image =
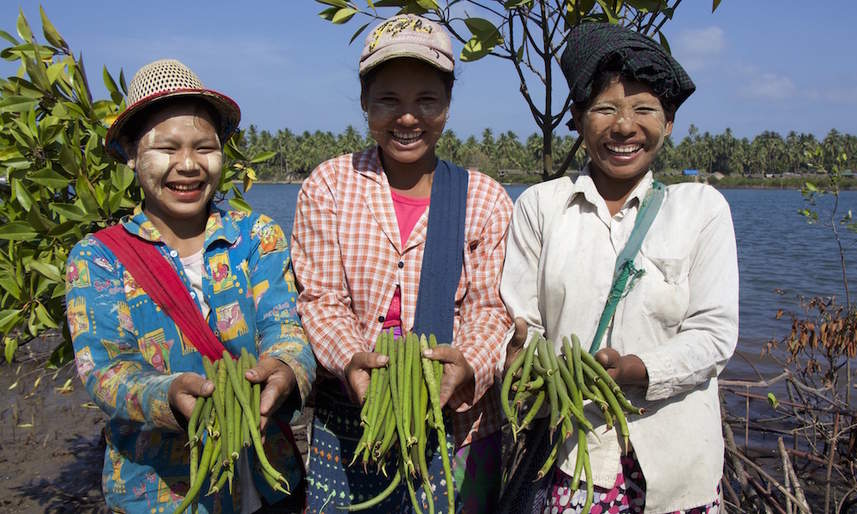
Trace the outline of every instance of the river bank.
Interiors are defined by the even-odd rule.
[[[810,182],[820,188],[829,187],[829,182],[826,176],[815,175],[761,178],[762,177],[726,176],[719,178],[712,177],[704,178],[671,174],[656,174],[655,178],[667,185],[686,182],[703,182],[720,189],[741,189],[800,190],[804,188],[806,182]],[[541,176],[535,174],[517,178],[513,181],[506,181],[493,176],[491,177],[499,181],[505,186],[518,187],[525,187],[542,182]],[[264,185],[301,184],[303,180],[258,180],[254,184]],[[857,178],[845,177],[840,184],[840,190],[857,190]]]

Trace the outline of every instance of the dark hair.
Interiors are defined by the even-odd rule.
[[[391,59],[378,65],[371,69],[365,74],[359,77],[361,88],[361,98],[365,98],[369,89],[377,77],[377,75],[382,68],[395,59]],[[455,80],[454,72],[450,71],[446,72],[436,68],[425,62],[414,58],[413,60],[424,63],[428,66],[432,67],[434,70],[440,77],[444,85],[448,98],[451,99],[451,94]]]
[[[122,137],[130,146],[136,146],[140,138],[143,134],[143,130],[147,128],[148,122],[161,112],[178,105],[182,105],[193,106],[195,109],[202,110],[211,118],[215,125],[215,129],[219,135],[223,132],[223,121],[218,111],[212,104],[205,100],[196,96],[178,95],[153,102],[136,113],[128,120],[122,130],[123,134]]]
[[[624,80],[640,82],[650,87],[652,85],[634,76],[624,67],[620,56],[617,55],[601,64],[592,80],[591,93],[585,102],[573,105],[580,111],[584,111],[590,107],[594,99],[609,86],[612,81],[618,78]],[[668,118],[674,116],[677,107],[663,97],[656,95]]]

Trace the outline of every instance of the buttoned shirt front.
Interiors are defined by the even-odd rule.
[[[67,266],[67,313],[78,373],[92,399],[109,416],[105,432],[107,443],[103,481],[107,507],[129,513],[174,512],[187,488],[188,468],[187,434],[183,433],[168,404],[168,390],[173,380],[182,372],[204,373],[201,355],[174,323],[136,283],[114,254],[91,234],[71,249]],[[246,349],[254,355],[274,357],[291,366],[302,401],[308,396],[315,374],[315,361],[295,310],[296,291],[286,238],[278,225],[264,215],[213,210],[207,222],[203,252],[202,290],[210,310],[207,321],[213,332],[234,356]],[[130,233],[154,243],[163,256],[172,264],[193,299],[199,302],[177,252],[164,244],[158,231],[139,208],[121,223]],[[301,479],[301,457],[285,438],[275,422],[266,425],[266,453],[271,463],[295,484]],[[200,499],[200,508],[209,513],[217,502],[219,511],[232,512],[232,496],[227,491]],[[253,481],[270,503],[283,496],[271,489],[259,474]]]
[[[320,364],[344,382],[344,369],[355,352],[372,351],[397,285],[401,292],[401,320],[405,332],[413,327],[430,206],[418,221],[406,242],[402,245],[388,182],[380,162],[377,148],[342,156],[321,164],[303,184],[298,199],[292,236],[292,251],[297,279],[302,289],[298,299],[298,310]],[[466,206],[464,262],[462,270],[448,270],[461,276],[455,296],[453,345],[460,350],[475,371],[475,391],[457,394],[462,404],[453,420],[457,442],[464,443],[499,429],[501,419],[497,394],[485,394],[493,384],[494,372],[504,334],[511,323],[499,295],[499,280],[512,204],[507,194],[499,184],[479,172],[470,171]]]
[[[601,347],[611,347],[623,354],[636,354],[647,366],[649,381],[648,389],[625,387],[628,399],[648,412],[642,416],[628,416],[630,438],[646,480],[646,512],[666,512],[703,505],[713,500],[722,471],[723,453],[717,379],[735,349],[738,332],[738,275],[736,245],[729,206],[720,193],[706,184],[679,184],[666,187],[664,201],[633,264],[644,272],[620,302]],[[612,282],[616,258],[631,234],[640,203],[652,186],[651,173],[646,174],[617,213],[611,216],[586,169],[574,180],[566,177],[528,188],[517,200],[510,231],[500,292],[512,316],[525,318],[531,333],[538,332],[553,342],[558,354],[562,337],[577,334],[586,350],[593,339]],[[620,445],[616,429],[608,430],[597,407],[586,405],[587,419],[599,421],[587,437],[595,485],[611,488],[620,469]],[[563,471],[573,475],[577,438],[567,440],[557,460]]]

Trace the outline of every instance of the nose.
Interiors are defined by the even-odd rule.
[[[399,113],[396,121],[401,124],[406,125],[410,125],[414,124],[418,122],[418,117],[415,109],[411,106],[403,106]]]
[[[636,131],[635,119],[635,115],[633,111],[623,109],[618,114],[614,121],[612,128],[613,132],[619,135],[626,136],[632,135]]]
[[[175,157],[177,160],[176,169],[180,172],[195,172],[199,170],[200,166],[197,160],[196,152],[192,149],[188,149],[177,152]]]

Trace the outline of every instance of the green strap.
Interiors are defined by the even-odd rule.
[[[639,277],[643,275],[646,270],[636,269],[633,262],[658,212],[663,200],[665,188],[664,184],[654,180],[652,187],[647,194],[642,203],[637,214],[634,226],[628,241],[617,258],[614,272],[613,281],[596,333],[590,346],[589,353],[594,355],[598,351],[605,333],[615,313],[619,300],[631,290]]]

